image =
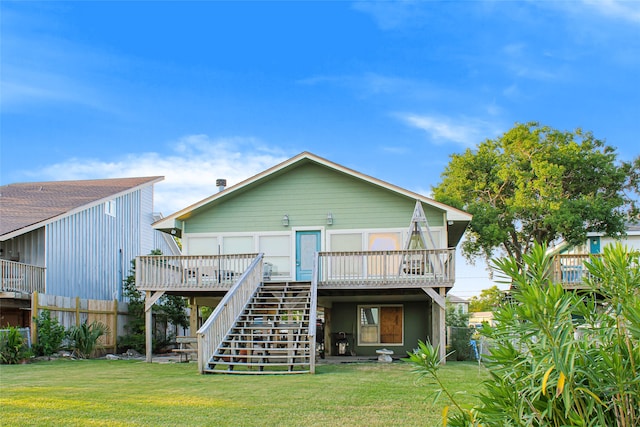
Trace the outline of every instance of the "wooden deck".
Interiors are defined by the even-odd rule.
[[[452,287],[455,280],[455,249],[442,249],[440,250],[416,250],[341,252],[319,252],[317,258],[318,268],[317,289],[378,289],[440,287]],[[136,258],[136,286],[142,291],[180,291],[184,292],[219,291],[229,290],[245,271],[258,254],[241,254],[235,255],[189,256],[141,256]],[[294,281],[293,278],[274,277],[272,281]],[[271,280],[265,272],[264,281]]]
[[[600,255],[578,254],[559,254],[554,257],[553,268],[553,279],[555,283],[561,283],[565,289],[582,289],[586,288],[585,280],[589,274],[587,269],[584,263],[588,262],[591,256],[598,256]]]
[[[45,268],[27,264],[1,259],[0,260],[0,292],[17,292],[27,294],[32,294],[35,292],[44,293],[46,289],[45,286]]]
[[[192,256],[166,256],[158,255],[140,256],[136,258],[136,285],[140,290],[149,291],[180,291],[184,292],[213,291],[227,291],[244,273],[258,254],[235,254],[233,255]]]
[[[436,287],[452,287],[455,279],[455,249],[434,250],[337,252],[319,252],[318,257],[318,289],[382,289]],[[258,254],[240,254],[236,255],[190,256],[141,256],[136,258],[136,283],[139,289],[145,291],[203,292],[212,291],[227,292],[247,269]],[[45,268],[6,260],[0,260],[0,292],[32,294],[34,292],[45,293]],[[585,287],[583,280],[589,276],[585,264],[591,256],[586,254],[561,254],[554,257],[553,280],[568,289],[581,289]],[[274,278],[274,281],[286,281],[287,278]]]
[[[349,288],[366,289],[441,287],[452,287],[455,280],[455,249],[425,250],[364,251],[360,252],[320,252],[318,259],[319,266],[318,289],[345,289]]]

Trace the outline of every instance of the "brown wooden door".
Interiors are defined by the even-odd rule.
[[[402,307],[381,307],[380,316],[380,339],[381,343],[402,344],[403,328],[403,314]]]

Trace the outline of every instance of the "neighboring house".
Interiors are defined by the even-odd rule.
[[[30,295],[35,292],[59,296],[106,300],[122,299],[122,280],[129,274],[132,260],[138,255],[149,254],[152,249],[160,249],[167,254],[180,254],[175,241],[168,235],[156,231],[150,226],[154,221],[153,206],[153,185],[164,177],[151,177],[8,184],[0,188],[0,261],[2,270],[0,295],[1,323],[28,326],[30,319]]]
[[[184,257],[140,257],[136,268],[138,288],[147,292],[147,315],[153,302],[165,292],[189,296],[192,306],[207,305],[217,308],[198,333],[200,372],[231,370],[244,364],[259,371],[275,361],[294,370],[298,359],[305,369],[314,364],[313,349],[322,345],[326,354],[377,357],[377,351],[386,348],[400,358],[416,347],[418,340],[427,340],[437,345],[444,342],[445,295],[454,284],[455,249],[472,217],[467,213],[305,152],[257,175],[156,222],[154,228],[181,237]],[[192,330],[197,330],[196,320],[192,319]],[[279,345],[279,340],[287,337],[285,345]]]
[[[453,307],[456,313],[461,314],[466,314],[470,311],[468,310],[469,306],[469,300],[459,297],[455,295],[448,295],[446,299],[449,304]]]
[[[493,318],[494,320],[493,312],[489,311],[485,312],[472,312],[468,314],[470,314],[469,321],[469,325],[472,327],[480,327],[483,323],[487,323],[488,325],[493,326],[494,324]]]
[[[583,281],[587,272],[584,263],[591,255],[599,256],[602,252],[605,246],[616,243],[620,243],[626,246],[630,250],[640,250],[640,223],[635,221],[626,223],[626,235],[619,239],[606,236],[602,233],[587,233],[587,240],[584,244],[577,246],[572,246],[564,241],[549,249],[549,253],[554,256],[554,280],[563,284],[566,289],[577,289],[583,287]]]

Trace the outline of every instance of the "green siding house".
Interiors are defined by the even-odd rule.
[[[444,343],[444,299],[455,280],[455,249],[471,218],[469,214],[305,152],[238,184],[228,188],[153,224],[156,229],[182,238],[183,257],[138,257],[138,288],[147,292],[148,309],[164,292],[189,296],[192,306],[208,305],[216,310],[203,326],[192,318],[192,330],[198,329],[198,356],[202,372],[261,373],[268,366],[280,366],[284,372],[313,372],[315,355],[377,357],[377,350],[386,349],[401,357],[416,346],[418,340],[428,340],[436,344]],[[277,308],[268,302],[278,296]]]

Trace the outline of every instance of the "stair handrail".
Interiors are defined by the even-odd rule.
[[[308,336],[310,353],[309,366],[310,373],[315,374],[316,343],[316,336],[317,330],[316,326],[317,316],[317,293],[319,270],[318,272],[319,260],[319,254],[317,251],[315,254],[313,265],[310,293],[309,321]]]
[[[225,295],[209,317],[196,333],[198,344],[198,367],[200,373],[204,373],[210,359],[221,344],[242,313],[246,305],[258,289],[263,278],[263,254],[259,253],[239,279]]]

